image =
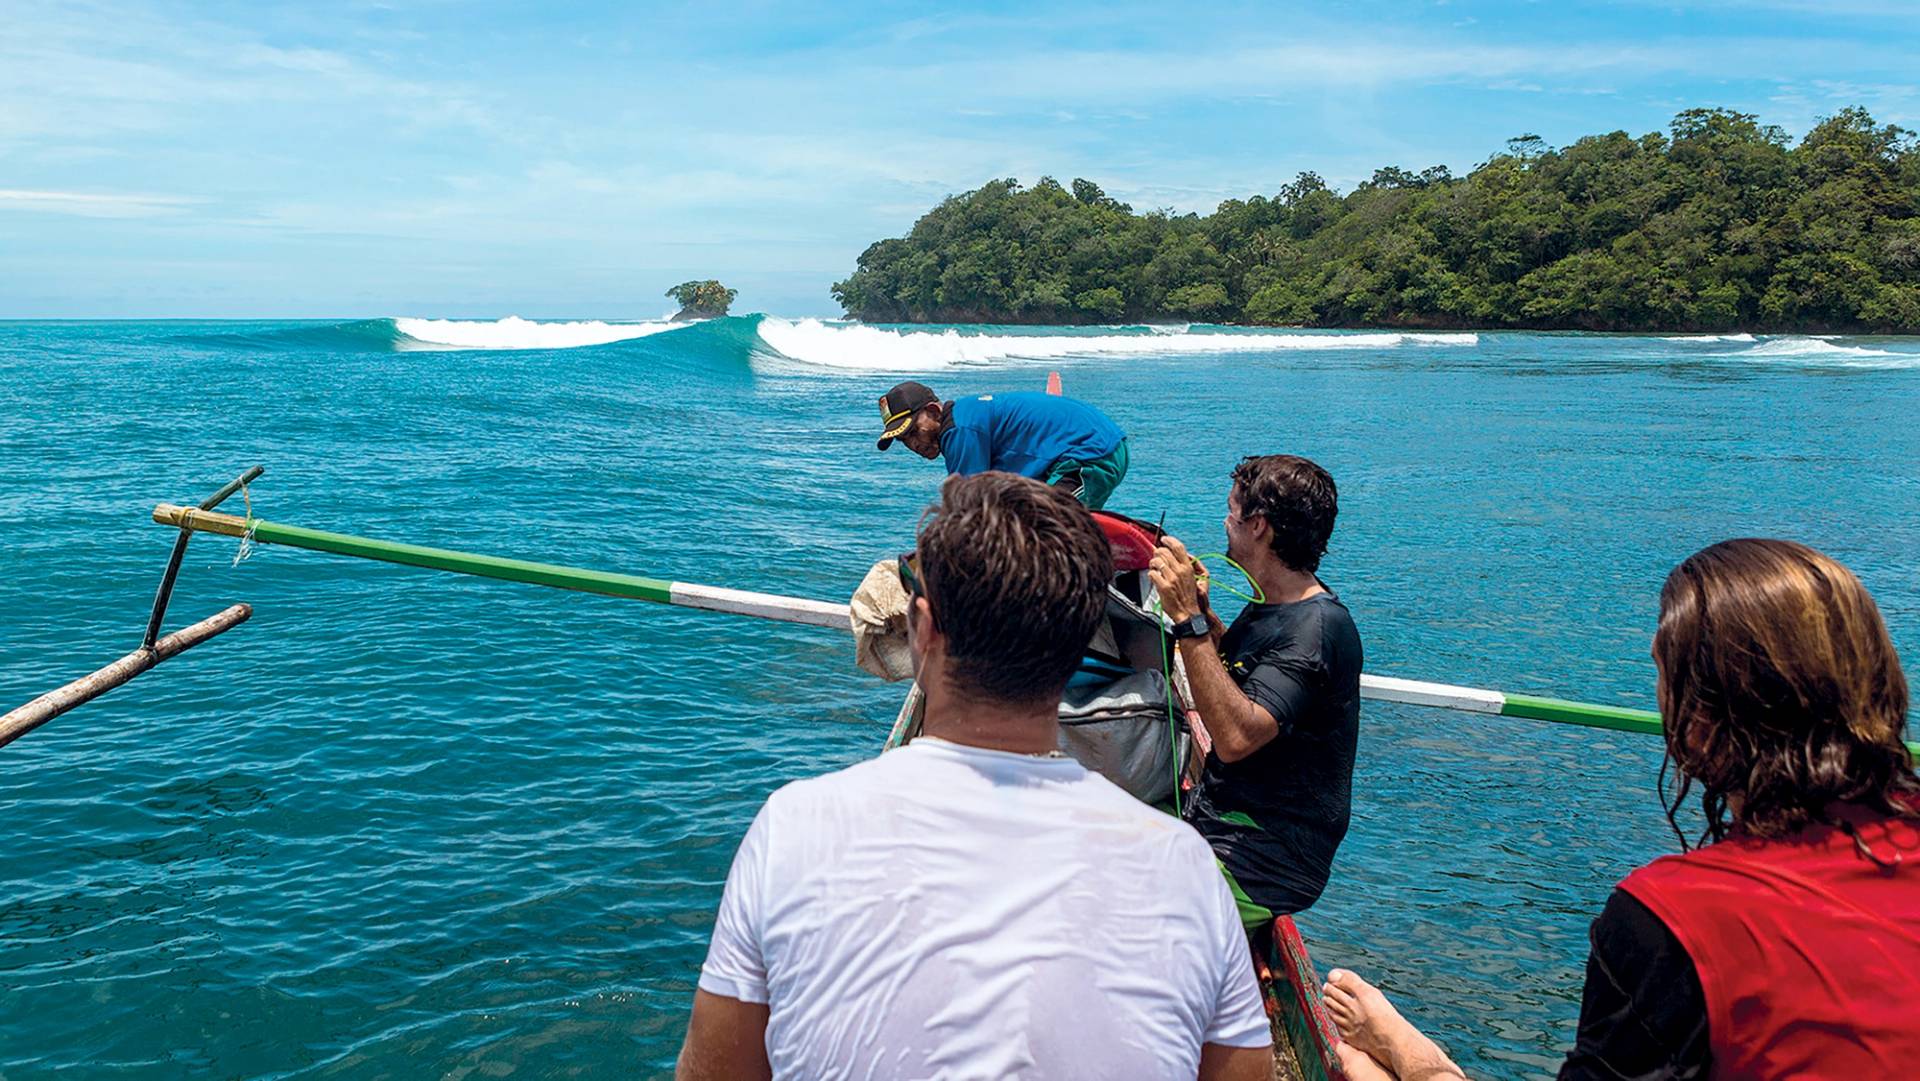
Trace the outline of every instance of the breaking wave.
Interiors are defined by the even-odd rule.
[[[1845,345],[1822,339],[1809,337],[1790,337],[1764,341],[1734,355],[1743,358],[1769,358],[1842,361],[1859,358],[1886,358],[1903,359],[1920,365],[1920,353],[1901,352],[1851,345]]]
[[[1743,333],[1686,335],[1662,337],[1660,340],[1672,342],[1704,343],[1752,343],[1757,340],[1753,334]]]
[[[1748,333],[1661,337],[1660,341],[1745,348],[1687,354],[1714,362],[1793,363],[1817,367],[1892,368],[1920,368],[1920,352],[1887,346],[1907,344],[1900,339],[1892,343],[1877,339],[1849,339],[1835,335],[1755,336]]]
[[[392,320],[397,336],[396,349],[542,350],[609,344],[684,328],[690,324],[659,321],[628,323],[593,321],[561,322],[538,322],[512,316],[492,321],[470,321],[403,317]]]
[[[458,320],[400,317],[333,323],[286,323],[245,326],[219,332],[184,334],[181,339],[204,344],[255,349],[305,348],[343,352],[382,352],[480,350],[545,350],[609,344],[687,328],[700,324],[660,320],[628,322],[578,321],[539,322],[511,316],[496,320]]]
[[[758,338],[772,355],[808,365],[859,370],[927,370],[1008,360],[1045,360],[1144,355],[1189,355],[1296,350],[1386,349],[1409,345],[1475,346],[1479,340],[1476,334],[1193,331],[1189,328],[1153,328],[1126,334],[1122,328],[1098,328],[1099,333],[971,333],[955,330],[921,331],[764,316],[758,327]]]
[[[951,367],[1082,359],[1473,348],[1481,338],[1472,332],[1328,331],[1241,328],[1194,324],[1075,327],[944,327],[882,326],[808,318],[791,319],[753,314],[692,322],[649,321],[535,321],[513,316],[495,320],[463,320],[404,317],[333,323],[312,322],[240,324],[182,335],[178,340],[226,348],[367,353],[427,351],[530,351],[631,346],[648,354],[648,362],[731,369],[767,363],[824,371],[932,371]],[[1659,337],[1644,340],[1674,343],[1664,360],[1725,364],[1796,364],[1814,367],[1920,369],[1920,349],[1914,339],[1799,335],[1767,336],[1739,333]]]

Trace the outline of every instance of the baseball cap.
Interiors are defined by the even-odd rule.
[[[894,440],[906,431],[919,409],[938,400],[930,388],[918,382],[906,381],[895,386],[879,399],[879,407],[883,422],[883,432],[876,445],[879,450],[886,450]]]

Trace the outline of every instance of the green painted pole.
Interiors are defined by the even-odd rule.
[[[673,604],[669,581],[620,573],[598,571],[391,542],[209,512],[161,503],[154,511],[154,521],[191,530],[238,537],[248,536],[257,541],[411,566],[592,593]]]
[[[354,557],[578,591],[823,626],[847,627],[846,605],[776,595],[752,593],[630,575],[453,551],[327,532],[162,503],[153,512],[154,521],[169,526]],[[1658,736],[1663,729],[1657,712],[1368,675],[1362,678],[1362,695],[1366,698]],[[1908,742],[1909,751],[1920,758],[1920,743]]]
[[[1664,727],[1657,712],[1514,694],[1504,694],[1505,702],[1499,715],[1658,736],[1662,735]],[[1920,742],[1906,741],[1909,753],[1920,760]]]
[[[1500,715],[1615,730],[1640,734],[1660,735],[1663,729],[1659,715],[1652,711],[1506,693]]]

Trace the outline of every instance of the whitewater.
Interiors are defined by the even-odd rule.
[[[924,370],[1009,360],[1047,360],[1077,357],[1175,355],[1283,350],[1376,349],[1408,344],[1471,346],[1479,341],[1476,334],[1338,333],[1311,331],[1243,331],[1235,328],[1155,325],[1052,329],[1053,333],[996,333],[986,328],[957,329],[886,328],[808,318],[791,320],[772,316],[740,316],[754,324],[760,355],[826,367],[877,370]],[[492,321],[401,317],[393,320],[398,350],[545,350],[598,346],[690,329],[699,322],[533,321],[513,316]]]
[[[682,328],[690,324],[665,321],[614,323],[598,321],[537,322],[511,316],[493,321],[472,321],[402,317],[394,320],[398,348],[504,350],[565,349],[631,340]]]
[[[740,339],[751,362],[845,372],[925,372],[1000,364],[1110,359],[1456,350],[1472,353],[1484,344],[1481,332],[1344,331],[1234,327],[1200,324],[1063,327],[929,326],[871,326],[851,322],[754,314],[702,321],[536,321],[513,316],[491,321],[401,317],[390,320],[392,348],[398,351],[502,351],[569,350],[656,339],[662,345],[721,333]],[[1910,339],[1849,339],[1832,336],[1771,336],[1744,333],[1613,337],[1627,343],[1668,343],[1691,350],[1688,355],[1731,363],[1796,363],[1812,366],[1902,368],[1920,366],[1920,343]],[[1488,332],[1506,342],[1527,336],[1516,332]],[[1662,361],[1678,359],[1656,351],[1645,356]]]

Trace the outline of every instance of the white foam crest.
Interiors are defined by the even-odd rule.
[[[1835,344],[1831,341],[1810,337],[1790,337],[1765,341],[1737,354],[1740,358],[1786,358],[1820,360],[1843,360],[1849,358],[1903,358],[1920,364],[1920,354],[1890,351],[1857,346]]]
[[[1405,344],[1472,346],[1479,342],[1476,334],[1357,333],[1347,334],[1285,332],[1261,333],[1034,334],[963,334],[953,330],[933,331],[893,330],[860,325],[828,324],[815,319],[787,320],[767,316],[757,331],[765,345],[784,358],[812,365],[859,370],[931,370],[960,365],[981,365],[1010,360],[1049,360],[1078,357],[1191,355],[1286,350],[1339,350],[1391,348]]]
[[[1670,336],[1662,337],[1660,340],[1674,342],[1711,343],[1752,343],[1757,340],[1752,334],[1743,332],[1728,334],[1709,334]]]
[[[537,322],[511,316],[493,321],[471,321],[412,318],[395,318],[395,327],[403,337],[402,348],[430,349],[517,350],[558,349],[597,345],[643,337],[683,327],[689,324],[668,322],[612,323],[597,321],[558,322]]]

